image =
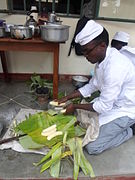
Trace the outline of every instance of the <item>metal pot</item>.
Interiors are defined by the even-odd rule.
[[[54,24],[50,25],[43,25],[39,26],[41,27],[41,39],[46,40],[44,41],[59,42],[64,42],[68,40],[69,36],[69,27],[71,26],[63,25]]]
[[[5,27],[2,27],[1,25],[0,30],[0,37],[5,37],[6,35],[5,31]]]
[[[87,77],[81,76],[73,76],[72,78],[72,82],[75,87],[78,88],[79,88],[83,86],[87,83],[88,83],[89,79]]]
[[[20,39],[28,39],[32,38],[32,28],[31,27],[27,27],[19,25],[14,25],[16,26],[10,27],[10,32],[11,38]]]

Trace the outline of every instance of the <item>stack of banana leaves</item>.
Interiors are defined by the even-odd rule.
[[[42,148],[47,147],[49,148],[49,152],[39,161],[41,162],[33,163],[36,166],[42,165],[40,171],[41,173],[50,168],[50,175],[53,177],[58,178],[60,175],[61,160],[68,157],[73,159],[73,163],[74,167],[73,175],[74,179],[77,179],[79,174],[79,170],[81,169],[85,175],[90,177],[94,177],[94,173],[91,165],[85,157],[83,153],[82,144],[82,138],[85,134],[86,130],[79,126],[76,122],[77,121],[75,116],[59,114],[55,115],[50,114],[48,111],[37,113],[33,115],[30,115],[24,120],[15,127],[15,131],[18,135],[22,134],[26,134],[26,135],[20,138],[19,141],[22,146],[27,149],[38,149]]]

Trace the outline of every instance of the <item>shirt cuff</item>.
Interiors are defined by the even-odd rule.
[[[86,98],[86,97],[91,96],[91,94],[89,95],[88,93],[85,89],[85,87],[80,88],[78,89],[82,96]]]

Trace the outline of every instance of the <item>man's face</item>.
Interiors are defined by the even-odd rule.
[[[86,44],[87,45],[82,46],[82,50],[84,57],[86,57],[87,60],[93,64],[97,63],[98,61],[99,63],[105,58],[106,50],[107,46],[106,45],[104,42],[100,42],[92,41],[91,42]]]
[[[118,50],[119,50],[123,47],[122,46],[121,44],[118,44],[114,46],[111,46],[115,48]]]

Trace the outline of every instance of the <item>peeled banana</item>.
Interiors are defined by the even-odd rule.
[[[56,124],[53,125],[43,130],[41,133],[42,136],[46,136],[48,141],[49,140],[50,140],[56,136],[61,135],[64,133],[61,131],[56,131]]]
[[[61,103],[60,105],[57,101],[50,101],[50,103],[49,104],[53,106],[65,106],[65,103]]]
[[[47,140],[50,140],[55,137],[59,135],[62,135],[64,133],[61,131],[57,131],[52,134],[48,136],[47,135]]]

